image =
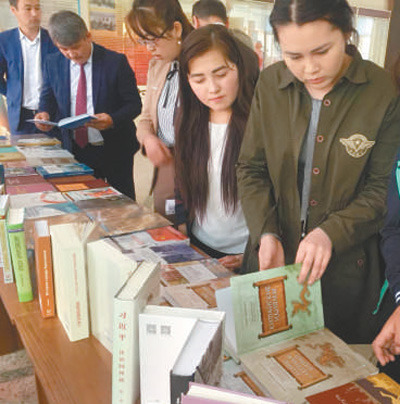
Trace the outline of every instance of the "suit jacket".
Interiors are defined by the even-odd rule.
[[[106,130],[100,131],[104,139],[105,152],[108,156],[126,152],[135,153],[139,148],[136,136],[136,128],[132,120],[141,113],[141,101],[136,84],[135,75],[129,64],[125,55],[107,49],[97,44],[93,44],[92,72],[93,102],[95,114],[100,113],[107,113],[112,117],[113,126]],[[48,56],[43,73],[43,85],[40,100],[39,110],[48,112],[51,119],[58,114],[60,119],[71,116],[70,75],[70,61],[61,54],[61,53]],[[72,135],[70,130],[61,130],[61,139],[65,148],[72,151]]]
[[[19,35],[19,29],[17,28],[0,33],[0,93],[7,97],[8,113],[9,124],[12,133],[18,130],[23,95],[24,75],[24,67],[21,44]],[[43,73],[46,56],[51,53],[57,52],[57,48],[52,42],[46,29],[41,28],[41,65]]]

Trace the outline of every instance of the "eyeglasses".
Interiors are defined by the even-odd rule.
[[[161,39],[165,39],[166,38],[165,34],[171,29],[167,28],[165,30],[160,33],[160,35],[153,37],[149,38],[149,37],[144,38],[142,37],[137,38],[137,42],[141,45],[146,46],[153,46],[157,45],[159,40]]]

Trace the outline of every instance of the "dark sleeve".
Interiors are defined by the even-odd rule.
[[[120,108],[110,114],[110,115],[113,120],[114,126],[118,126],[134,119],[140,114],[142,106],[141,100],[137,86],[135,75],[125,55],[120,55],[120,61],[118,69],[116,86],[118,90],[118,94],[120,101]]]
[[[3,51],[1,47],[0,48],[0,93],[4,95],[6,95],[7,88],[7,84],[6,80],[5,75],[7,71],[7,62],[3,53]]]
[[[382,253],[386,264],[386,277],[389,283],[390,290],[395,298],[397,304],[400,304],[400,203],[399,190],[396,178],[396,172],[398,168],[400,171],[400,151],[399,149],[396,159],[392,174],[391,173],[387,199],[387,214],[384,226],[381,232],[382,237],[381,246]]]
[[[39,112],[45,112],[49,113],[51,119],[55,119],[57,111],[57,101],[54,94],[51,83],[50,79],[51,75],[49,68],[51,61],[47,56],[45,63],[45,66],[42,75],[42,87],[39,102]]]

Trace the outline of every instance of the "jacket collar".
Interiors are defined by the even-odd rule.
[[[350,82],[357,84],[361,84],[367,82],[368,80],[365,66],[361,63],[363,60],[361,55],[357,49],[354,45],[348,45],[346,52],[352,56],[352,60],[348,68],[342,78],[346,78]],[[303,88],[303,84],[292,74],[285,64],[284,67],[278,83],[278,89],[283,89],[287,87],[292,83]]]

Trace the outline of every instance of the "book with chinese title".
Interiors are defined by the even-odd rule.
[[[138,329],[139,313],[141,313],[147,304],[158,297],[160,284],[159,264],[143,262],[139,266],[131,275],[115,296],[114,301],[114,323],[112,387],[112,404],[130,404],[135,403],[139,396],[140,384],[139,376],[140,372],[139,357],[139,333]]]

